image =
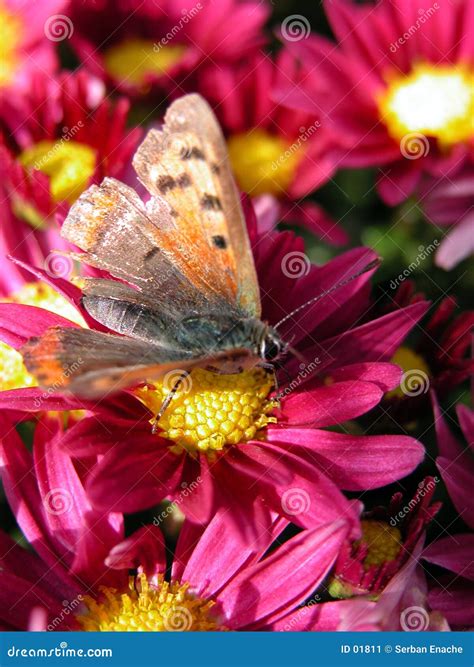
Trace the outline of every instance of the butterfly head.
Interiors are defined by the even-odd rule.
[[[286,345],[281,339],[278,333],[269,327],[265,330],[265,333],[260,342],[260,350],[259,348],[260,357],[266,362],[273,363],[282,357],[286,350]]]

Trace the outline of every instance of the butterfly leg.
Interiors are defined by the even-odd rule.
[[[168,407],[173,397],[179,388],[179,387],[183,381],[189,374],[189,373],[185,371],[176,379],[175,383],[166,396],[160,408],[153,421],[152,428],[152,433],[155,434],[158,429],[158,423],[161,418]]]

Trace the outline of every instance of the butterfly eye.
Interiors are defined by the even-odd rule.
[[[266,338],[262,344],[262,348],[261,352],[262,356],[265,361],[270,361],[274,360],[278,358],[281,352],[281,344],[276,340],[272,338]]]

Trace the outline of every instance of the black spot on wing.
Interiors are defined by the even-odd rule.
[[[145,255],[144,258],[144,262],[148,262],[152,260],[160,251],[160,248],[156,247],[154,247],[148,251]]]
[[[226,249],[227,245],[227,242],[224,236],[220,235],[216,235],[211,238],[213,242],[216,247],[222,249]]]
[[[198,146],[194,146],[190,148],[184,148],[181,153],[182,160],[196,159],[197,160],[207,160],[202,150]]]
[[[176,184],[175,180],[170,176],[166,175],[161,175],[157,180],[157,186],[160,192],[164,194],[168,191],[173,189]]]
[[[201,201],[201,206],[204,210],[213,211],[222,211],[222,204],[220,198],[214,195],[206,193],[203,197]]]
[[[184,173],[183,173],[176,179],[176,183],[178,187],[182,188],[189,187],[192,183],[191,179],[188,174]]]
[[[211,172],[214,174],[219,174],[220,172],[220,168],[218,164],[214,163],[211,166]]]

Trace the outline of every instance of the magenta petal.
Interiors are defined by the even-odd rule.
[[[193,550],[181,575],[182,581],[190,582],[193,589],[202,597],[211,597],[216,596],[219,590],[244,567],[254,563],[262,553],[268,549],[284,526],[280,521],[267,514],[266,521],[258,524],[257,529],[261,534],[261,540],[249,541],[244,534],[229,518],[227,509],[221,509],[216,514],[198,540],[193,549],[190,544],[188,548]]]
[[[444,414],[434,392],[431,392],[431,399],[433,407],[436,435],[437,437],[438,451],[441,456],[451,460],[456,460],[462,453],[462,447],[453,435],[447,425],[444,416]]]
[[[348,533],[348,524],[342,520],[308,531],[304,531],[291,539],[262,561],[244,570],[234,578],[219,596],[223,611],[233,629],[243,629],[272,622],[305,600],[319,585],[335,561],[341,546]]]
[[[71,554],[48,531],[48,525],[45,515],[45,511],[41,496],[38,490],[37,481],[33,468],[32,458],[13,427],[6,422],[2,420],[2,441],[0,449],[0,460],[2,479],[6,495],[17,522],[28,541],[34,548],[44,561],[59,578],[69,582],[70,576],[67,570],[67,566],[71,561]]]
[[[13,348],[18,349],[22,347],[30,337],[38,336],[42,335],[47,328],[54,326],[77,327],[76,324],[49,311],[34,306],[12,303],[0,303],[0,340]]]
[[[139,450],[133,432],[103,457],[91,473],[86,486],[88,495],[95,508],[131,513],[151,507],[167,497],[173,496],[180,480],[182,472],[183,456],[177,456],[169,452],[162,439],[151,434],[141,436]],[[129,455],[134,450],[133,456]]]
[[[136,531],[128,538],[113,547],[105,560],[105,564],[112,569],[124,570],[133,569],[141,567],[146,574],[150,577],[158,573],[164,573],[166,569],[166,560],[165,547],[163,535],[160,529],[153,525],[146,525]]]
[[[215,501],[215,486],[217,482],[214,477],[215,472],[212,465],[210,466],[206,455],[202,454],[197,462],[190,457],[186,457],[184,462],[181,485],[174,497],[174,502],[176,502],[188,519],[197,523],[207,523],[210,519],[214,511]]]
[[[474,625],[474,606],[472,602],[474,595],[474,584],[460,580],[453,583],[447,588],[435,586],[428,594],[428,601],[432,609],[441,613],[454,628],[469,629]]]
[[[451,499],[459,514],[465,523],[474,529],[474,507],[472,490],[474,475],[474,466],[472,462],[468,460],[454,462],[443,457],[436,458],[436,464],[445,483]]]
[[[319,471],[315,465],[294,453],[275,439],[275,444],[250,442],[242,446],[232,460],[232,467],[242,479],[248,478],[250,485],[249,492],[260,493],[273,511],[284,516],[289,520],[303,527],[311,528],[334,521],[343,517],[353,524],[356,520],[355,508],[342,494],[331,480]]]
[[[59,600],[49,595],[43,588],[38,585],[32,584],[29,580],[21,578],[10,573],[6,576],[2,577],[2,584],[0,587],[0,618],[18,630],[27,630],[29,626],[30,616],[33,609],[40,606],[47,609],[48,615],[48,623],[61,614],[62,608]]]
[[[382,390],[372,383],[356,381],[345,381],[313,389],[307,387],[306,391],[291,395],[282,402],[282,409],[286,423],[298,425],[308,424],[315,428],[338,424],[361,415],[367,412],[380,402],[383,395]]]
[[[371,382],[379,387],[384,392],[388,391],[395,388],[399,385],[402,373],[401,369],[395,364],[384,362],[367,362],[365,363],[358,363],[352,364],[336,369],[331,372],[331,377],[334,382],[338,382],[352,380],[357,380],[367,382]]]
[[[474,535],[470,533],[458,534],[440,539],[431,544],[423,551],[422,556],[425,560],[434,563],[451,571],[467,579],[474,581]]]
[[[386,485],[404,477],[414,470],[424,457],[424,449],[421,443],[410,437],[404,436],[356,436],[315,429],[281,428],[273,428],[268,430],[268,439],[273,442],[285,443],[289,446],[293,445],[293,450],[298,453],[303,449],[305,458],[308,462],[314,462],[331,479],[341,488],[352,491],[371,489]]]

